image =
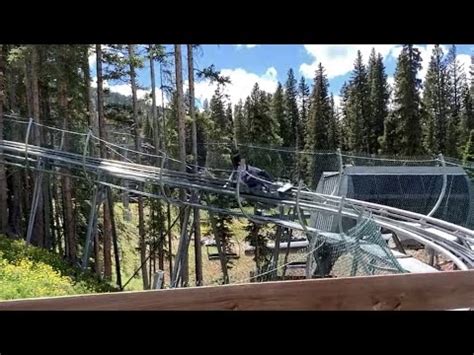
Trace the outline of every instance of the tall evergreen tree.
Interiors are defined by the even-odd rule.
[[[234,127],[235,145],[237,146],[243,142],[244,129],[245,125],[245,120],[243,104],[242,100],[240,99],[238,103],[234,107]]]
[[[271,103],[266,92],[260,90],[258,83],[255,84],[249,97],[246,122],[247,124],[247,136],[248,141],[258,145],[273,145],[279,143],[278,127],[278,123],[275,118],[271,114]]]
[[[449,109],[448,84],[448,79],[446,63],[443,58],[443,51],[437,44],[433,50],[426,76],[423,95],[424,113],[423,125],[424,131],[424,145],[426,150],[434,154],[442,153],[446,152],[447,145],[446,144]]]
[[[324,150],[331,148],[328,135],[329,127],[331,119],[331,106],[330,99],[328,95],[328,90],[329,84],[323,67],[320,62],[314,80],[314,86],[311,98],[311,107],[309,113],[309,118],[306,139],[306,149],[310,151]],[[316,169],[324,169],[325,167],[318,164],[316,160],[309,156],[309,160],[307,164],[308,168],[307,169],[312,187],[316,187],[319,176]]]
[[[228,102],[225,115],[226,115],[226,120],[232,134],[233,136],[234,129],[233,124],[234,126],[233,114],[232,110],[232,106],[231,102]]]
[[[297,82],[294,75],[293,69],[289,69],[288,76],[285,86],[285,107],[287,118],[289,125],[290,129],[282,135],[283,141],[283,145],[287,147],[293,147],[298,149],[302,147],[300,140],[300,124],[298,108],[297,101],[298,90],[297,86]]]
[[[469,137],[464,149],[462,159],[463,157],[463,164],[473,163],[474,159],[474,130],[470,130]]]
[[[398,59],[395,74],[394,96],[393,103],[393,115],[388,126],[395,125],[395,131],[399,141],[390,150],[385,153],[398,154],[409,156],[423,153],[422,136],[420,96],[419,92],[421,85],[421,80],[417,78],[417,74],[421,67],[421,58],[420,51],[412,45],[404,45]]]
[[[370,120],[371,114],[371,105],[370,100],[368,100],[370,94],[367,70],[363,62],[362,56],[359,50],[354,64],[354,68],[350,82],[349,96],[346,111],[347,116],[346,119],[349,131],[349,144],[351,149],[358,152],[370,152],[369,138],[371,124]]]
[[[230,164],[230,150],[233,140],[232,126],[229,121],[224,102],[224,96],[220,87],[218,87],[215,92],[210,101],[209,108],[211,128],[209,132],[209,141],[218,144],[208,147],[206,163],[207,163],[209,167],[218,167],[224,163]]]
[[[340,140],[342,150],[346,151],[350,151],[350,126],[348,120],[348,113],[349,99],[350,87],[348,83],[344,82],[341,88],[340,97],[341,95],[341,109],[340,107],[341,121],[340,131],[341,135]]]
[[[291,133],[290,123],[287,118],[286,111],[286,99],[284,91],[281,83],[278,83],[277,88],[273,96],[271,111],[273,118],[278,122],[279,126],[279,135],[283,140],[283,145],[286,146],[285,144],[289,144]]]
[[[305,147],[305,141],[304,141],[306,133],[305,131],[308,123],[308,115],[310,99],[310,90],[304,78],[305,77],[301,77],[298,87],[299,97],[301,103],[300,108],[300,126],[301,128],[299,132],[300,136],[300,140],[301,144],[300,147]]]
[[[251,93],[246,102],[245,108],[246,114],[247,142],[256,145],[266,146],[271,145],[277,145],[282,142],[278,134],[279,129],[277,119],[271,115],[271,103],[268,94],[259,88],[258,83],[256,83],[253,88]],[[279,157],[272,155],[264,154],[258,149],[250,149],[247,155],[248,162],[263,168],[271,170],[279,164],[275,159],[279,159]]]
[[[473,97],[467,85],[463,89],[462,97],[461,118],[461,127],[462,137],[461,141],[466,142],[468,138],[470,131],[474,129],[474,116]]]
[[[330,99],[330,112],[328,130],[328,148],[331,150],[335,150],[340,147],[340,132],[338,116],[336,111],[336,107],[335,107],[333,94],[331,94]]]
[[[306,138],[306,145],[308,150],[312,151],[314,150],[329,149],[328,137],[327,133],[331,112],[330,100],[328,94],[328,90],[329,84],[321,62],[318,67],[314,81],[314,87],[311,99],[311,109],[309,113],[308,131]]]
[[[463,66],[459,62],[457,59],[457,53],[456,46],[452,44],[446,58],[447,64],[448,89],[449,111],[449,118],[447,128],[447,135],[446,154],[451,157],[457,157],[459,153],[459,149],[462,145],[461,122],[462,118],[463,94],[467,86],[466,81],[466,77]],[[468,131],[464,135],[465,138],[469,131]]]
[[[384,123],[388,114],[388,103],[390,95],[389,88],[387,81],[387,76],[385,72],[385,68],[383,62],[383,58],[381,54],[376,55],[375,49],[372,50],[369,60],[368,70],[369,92],[370,112],[368,126],[368,153],[377,153],[380,149],[379,138],[383,136],[384,130]]]

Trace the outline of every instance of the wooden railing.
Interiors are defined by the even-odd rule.
[[[467,308],[474,307],[474,270],[444,272],[328,279],[273,282],[149,291],[113,293],[47,298],[18,300],[0,302],[0,310],[437,310]]]

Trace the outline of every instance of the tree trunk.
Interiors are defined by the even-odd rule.
[[[60,198],[59,188],[57,184],[57,178],[55,175],[52,180],[53,180],[52,189],[52,197],[54,201],[54,211],[53,209],[54,222],[56,233],[56,242],[57,250],[60,255],[64,255],[63,252],[62,231],[63,229],[61,225],[61,220],[60,216],[62,215],[61,203]]]
[[[50,197],[51,193],[51,184],[52,176],[49,174],[43,174],[42,185],[42,193],[44,213],[43,212],[44,222],[44,248],[51,250],[52,244],[52,225],[51,221],[52,201]],[[41,119],[45,124],[49,120],[51,115],[50,98],[50,94],[48,84],[45,80],[39,80],[39,89],[41,100]],[[50,144],[53,139],[53,136],[49,130],[43,130],[42,134],[40,135],[42,144]],[[46,60],[45,51],[40,51],[40,63],[44,63]],[[44,169],[49,169],[46,165]]]
[[[101,255],[100,244],[99,237],[99,233],[95,233],[94,236],[94,270],[96,274],[100,277],[102,276],[102,272]]]
[[[163,78],[163,66],[160,61],[160,82],[162,105],[162,124],[161,137],[160,142],[161,148],[166,149],[166,143],[167,139],[166,134],[166,117],[164,101]],[[171,222],[171,208],[169,202],[167,202],[166,205],[167,220],[168,242],[168,259],[169,265],[170,281],[171,279],[171,275],[173,267],[173,262],[172,257],[173,259],[172,248],[172,232],[170,228]],[[165,238],[165,236],[162,237]]]
[[[103,140],[107,139],[104,113],[103,90],[102,54],[101,45],[97,43],[96,48],[97,88],[97,105],[99,133],[99,137]],[[103,246],[104,258],[103,262],[104,272],[104,278],[110,280],[112,273],[111,248],[112,228],[110,217],[110,213],[107,201],[105,199],[103,207]],[[108,156],[104,141],[100,141],[100,157],[104,159]]]
[[[185,120],[185,116],[183,94],[182,60],[181,45],[174,45],[175,53],[175,71],[176,81],[177,101],[178,123],[178,132],[179,154],[179,160],[181,161],[180,170],[184,172],[186,171],[186,143]],[[183,286],[187,286],[188,280],[188,276],[187,249],[184,254],[184,259],[182,263]],[[180,199],[185,200],[185,192],[182,188],[180,191]],[[184,216],[184,213],[180,214]]]
[[[72,182],[70,176],[62,176],[62,189],[64,204],[64,235],[68,246],[66,256],[70,262],[75,262],[77,255],[77,245],[75,229],[75,213],[73,203],[73,199]],[[69,129],[67,93],[67,84],[65,80],[60,79],[58,83],[58,101],[61,115],[63,118],[63,123],[62,127],[65,131]],[[63,147],[64,151],[68,151],[70,146],[68,133],[64,135]],[[66,168],[62,169],[65,174],[70,174],[69,169]]]
[[[5,165],[3,163],[3,151],[0,150],[0,233],[5,235],[7,231],[8,225],[8,197],[7,182]],[[6,100],[6,90],[5,79],[6,65],[7,45],[2,44],[4,45],[0,45],[0,143],[4,144],[3,143],[3,130],[4,126],[3,117],[3,107]]]
[[[9,234],[15,236],[21,236],[21,225],[20,221],[22,213],[21,203],[23,199],[23,195],[28,191],[26,185],[22,185],[22,181],[24,173],[23,169],[12,168],[9,180],[9,185],[11,188],[9,192],[9,219],[8,223],[9,227]],[[5,96],[8,98],[8,106],[11,111],[18,112],[16,92],[17,86],[17,81],[16,77],[12,71],[5,71],[6,76],[4,83],[8,85],[8,95]],[[19,140],[22,132],[13,131],[11,134],[13,140]]]
[[[109,187],[107,190],[107,200],[110,212],[110,219],[112,226],[111,226],[114,251],[115,262],[116,274],[116,281],[118,288],[122,289],[121,271],[120,260],[120,254],[118,244],[118,240],[116,232],[114,215],[113,204],[113,198],[112,191]]]
[[[31,49],[31,92],[32,114],[33,120],[38,123],[41,123],[40,116],[40,105],[38,77],[39,68],[38,59],[38,47],[34,44]],[[38,206],[36,211],[34,232],[32,239],[33,244],[42,247],[44,244],[44,211],[43,207],[44,203],[42,192],[39,196]],[[32,127],[33,139],[34,144],[39,146],[42,142],[42,131],[38,126]]]
[[[189,97],[190,107],[189,112],[192,122],[192,147],[193,161],[195,165],[194,173],[198,173],[197,164],[198,166],[197,139],[197,127],[195,111],[194,77],[193,48],[189,43],[187,46],[188,60],[188,71],[189,91],[190,99]],[[194,228],[194,242],[195,262],[196,284],[198,286],[202,285],[203,278],[202,277],[202,263],[201,240],[200,217],[200,212],[198,208],[193,208]],[[193,201],[197,204],[198,196],[196,191],[193,191]]]
[[[183,94],[182,62],[181,45],[175,45],[176,86],[177,92],[178,121],[178,126],[179,154],[179,158],[181,162],[181,171],[186,171],[186,145],[185,122],[185,118]]]
[[[141,153],[141,143],[140,130],[138,117],[136,77],[135,68],[133,61],[134,53],[134,45],[128,45],[129,62],[130,70],[130,77],[132,93],[132,102],[134,126],[135,142],[135,150]],[[146,258],[146,247],[145,234],[143,196],[138,196],[139,235],[140,241],[140,253],[141,263],[143,264],[142,271],[143,285],[144,289],[149,289],[149,283],[147,271]],[[137,153],[137,163],[141,165],[141,155]],[[139,184],[139,189],[142,190],[144,184]]]
[[[152,106],[153,133],[154,144],[155,148],[155,154],[158,155],[160,154],[160,126],[157,113],[156,91],[154,63],[153,48],[151,44],[149,48],[150,50],[150,70],[151,84]],[[160,270],[164,270],[164,237],[162,227],[157,232],[159,237],[158,254],[159,266]],[[161,204],[159,200],[158,203],[155,205],[157,210],[154,218],[162,218]],[[161,162],[159,158],[156,162],[159,167]],[[158,225],[163,226],[163,222]]]

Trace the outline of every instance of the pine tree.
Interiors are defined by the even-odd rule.
[[[341,149],[345,151],[350,151],[350,128],[348,120],[348,109],[349,99],[350,87],[348,83],[344,82],[341,88],[340,97],[341,95],[341,107],[340,111],[341,115],[341,127],[340,125],[341,135]]]
[[[279,145],[282,141],[278,135],[279,127],[277,120],[271,113],[271,102],[268,94],[260,89],[257,83],[253,87],[250,95],[247,99],[244,108],[246,116],[246,141],[253,145],[260,146]],[[281,166],[279,156],[267,153],[263,155],[260,149],[250,149],[247,153],[246,158],[248,163],[258,166],[271,172],[276,167]]]
[[[340,132],[338,116],[336,111],[336,107],[335,107],[333,94],[331,94],[330,99],[330,113],[328,129],[328,148],[331,150],[335,150],[340,147]]]
[[[468,140],[465,146],[465,148],[463,154],[463,164],[472,163],[474,160],[474,130],[471,130],[469,136]]]
[[[363,62],[362,56],[360,51],[358,51],[356,60],[354,64],[354,68],[349,85],[350,87],[348,100],[346,110],[347,115],[346,119],[349,136],[349,145],[352,150],[358,152],[370,152],[369,138],[369,134],[371,127],[370,116],[371,118],[371,104],[369,98],[370,93],[369,88],[368,75],[367,70]]]
[[[463,156],[465,147],[469,139],[469,134],[474,128],[474,117],[473,96],[470,91],[466,84],[463,89],[462,97],[461,118],[460,126],[461,131],[460,138],[461,145],[460,152]]]
[[[238,103],[234,107],[234,127],[235,145],[237,146],[243,142],[243,138],[244,132],[243,132],[245,125],[245,120],[243,104],[241,98]]]
[[[410,45],[404,45],[398,59],[395,74],[394,97],[393,107],[394,105],[393,115],[388,126],[395,125],[395,130],[398,142],[392,147],[390,151],[385,151],[386,153],[410,156],[423,153],[420,99],[419,91],[421,86],[421,80],[417,78],[417,74],[421,67],[421,58],[419,50]]]
[[[327,133],[328,124],[330,120],[330,114],[331,110],[328,93],[329,84],[322,65],[321,62],[318,67],[314,81],[314,87],[311,99],[311,109],[309,113],[308,131],[306,137],[307,149],[311,151],[329,148]]]
[[[329,84],[322,65],[321,62],[318,67],[314,81],[314,86],[311,98],[311,108],[309,112],[309,118],[306,139],[306,149],[310,151],[326,150],[331,148],[329,141],[328,132],[331,119],[331,108],[330,99],[328,95],[328,90]],[[310,183],[312,187],[316,187],[321,172],[320,170],[326,167],[317,164],[315,159],[310,158],[307,169],[310,179]]]
[[[209,140],[213,143],[217,143],[209,147],[208,147],[206,163],[210,167],[229,167],[225,165],[230,163],[230,147],[232,146],[233,138],[232,126],[231,125],[226,114],[225,104],[223,100],[224,96],[219,85],[210,101],[209,108],[211,127],[209,134]]]
[[[232,106],[231,102],[228,102],[225,115],[226,117],[226,123],[228,126],[231,133],[232,131],[232,135],[233,135],[234,129],[233,124],[234,126],[234,121],[233,117]]]
[[[390,95],[389,88],[387,81],[387,76],[385,72],[385,68],[383,62],[383,58],[380,53],[377,56],[374,48],[372,51],[369,59],[368,72],[369,89],[370,117],[368,124],[368,153],[377,153],[380,149],[379,138],[383,136],[384,130],[384,123],[388,114],[388,103]]]
[[[302,143],[299,138],[301,129],[300,124],[298,108],[297,101],[297,94],[298,96],[297,87],[297,82],[294,75],[293,69],[289,69],[288,76],[285,86],[285,109],[287,117],[287,121],[290,129],[286,132],[279,131],[282,133],[283,145],[286,147],[294,147],[298,149],[302,147]]]
[[[286,96],[280,83],[279,82],[277,88],[273,96],[271,106],[271,115],[274,121],[278,122],[279,128],[279,136],[282,137],[288,136],[292,129],[287,115],[288,113],[286,109],[287,105]],[[281,161],[278,172],[282,177],[294,177],[298,172],[298,166],[297,155],[288,153],[282,151],[280,152],[274,152]]]
[[[309,87],[306,83],[304,77],[301,77],[300,82],[298,87],[299,93],[299,98],[301,103],[300,110],[300,126],[301,128],[299,132],[300,134],[300,143],[301,141],[300,147],[305,147],[305,138],[306,134],[305,130],[307,126],[308,122],[308,118],[310,91]]]
[[[466,81],[466,77],[463,66],[457,61],[457,55],[456,46],[452,45],[447,55],[446,61],[447,61],[448,92],[449,108],[449,112],[447,130],[447,134],[446,155],[453,157],[457,157],[459,152],[461,137],[462,102],[463,98],[463,93],[467,85]],[[463,135],[466,136],[469,131],[468,131]]]
[[[288,146],[284,144],[290,144],[291,139],[290,135],[291,131],[290,124],[289,120],[287,119],[286,104],[286,98],[281,83],[278,83],[277,88],[273,96],[272,105],[272,111],[271,113],[274,119],[278,122],[279,126],[279,135],[283,140],[283,146]]]
[[[424,143],[425,149],[433,154],[446,153],[447,143],[446,145],[449,109],[448,84],[448,76],[446,64],[443,58],[443,51],[437,44],[433,50],[426,76],[423,95],[424,112],[423,128],[424,126]]]
[[[275,118],[271,114],[271,104],[268,95],[260,89],[257,83],[256,83],[253,88],[248,100],[248,115],[246,120],[247,126],[248,141],[258,145],[268,145],[279,144],[280,140],[278,133],[278,123]]]

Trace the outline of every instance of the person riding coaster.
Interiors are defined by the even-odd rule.
[[[243,162],[239,153],[233,155],[232,160],[233,167],[234,171],[230,179],[237,182],[237,178],[236,174],[240,174],[242,182],[248,187],[251,192],[269,192],[273,190],[274,180],[275,180],[269,173],[264,170],[250,165],[245,162]]]

